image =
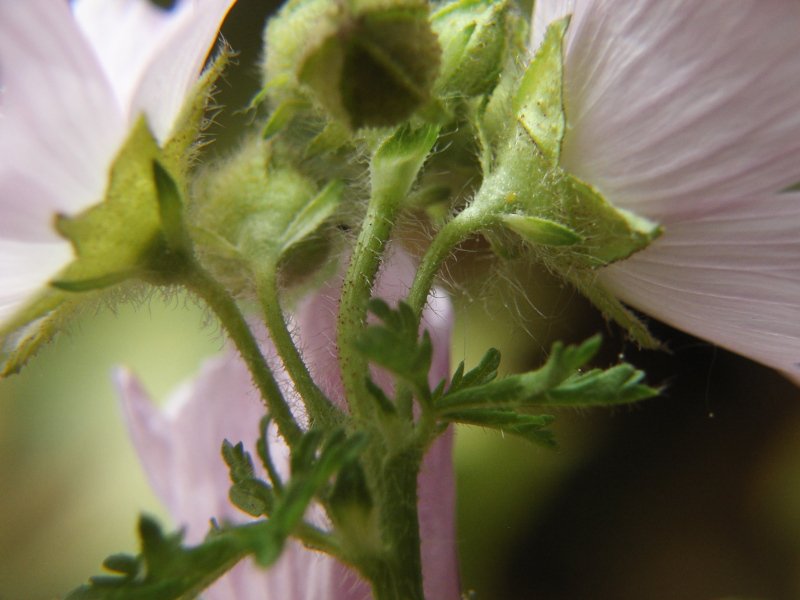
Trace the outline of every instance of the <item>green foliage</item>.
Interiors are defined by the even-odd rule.
[[[466,386],[462,383],[456,388],[446,391],[437,398],[434,405],[438,413],[443,417],[475,409],[510,409],[539,406],[586,406],[630,403],[656,395],[659,391],[642,383],[644,374],[627,364],[621,364],[605,370],[592,369],[585,372],[581,371],[596,354],[600,346],[601,338],[596,336],[579,345],[565,346],[559,342],[555,343],[547,360],[541,368],[527,373],[498,378],[482,376],[487,370],[486,364],[494,365],[496,351],[490,351],[477,368],[481,376],[477,377],[474,385]],[[471,372],[463,378],[472,377]]]
[[[430,369],[433,349],[430,337],[426,330],[420,337],[416,317],[408,304],[400,302],[397,309],[393,310],[382,299],[372,299],[369,304],[369,310],[382,320],[383,324],[370,326],[363,331],[356,343],[357,349],[372,362],[385,368],[411,384],[422,400],[427,401],[430,396],[428,384],[428,373]],[[379,391],[372,388],[374,393],[380,400]]]
[[[438,389],[434,396],[434,407],[438,416],[445,421],[481,426],[520,436],[529,441],[547,446],[555,445],[554,437],[548,426],[555,420],[553,416],[529,414],[519,410],[541,406],[570,406],[581,407],[635,402],[656,395],[659,391],[642,383],[644,374],[627,364],[621,364],[605,370],[593,369],[585,372],[581,371],[599,349],[600,337],[596,336],[577,346],[565,346],[559,343],[555,344],[547,361],[540,369],[526,373],[496,378],[501,355],[491,348],[476,367],[465,374],[463,361],[458,367],[447,390]]]
[[[191,547],[182,546],[182,533],[165,535],[158,524],[149,517],[141,516],[139,523],[139,535],[141,542],[141,553],[137,556],[122,554],[113,555],[105,560],[103,566],[115,574],[92,577],[90,582],[67,595],[66,600],[187,600],[193,598],[247,554],[247,538],[253,533],[273,538],[267,521],[228,530],[213,530],[202,544]],[[248,528],[247,536],[242,534]]]
[[[448,414],[448,421],[494,429],[506,433],[519,436],[530,442],[553,448],[556,444],[554,434],[548,427],[556,418],[550,415],[536,415],[519,413],[512,411],[478,409],[468,410]]]
[[[245,556],[252,555],[263,568],[272,565],[279,557],[286,539],[302,525],[304,515],[312,499],[329,489],[332,477],[355,462],[366,444],[364,435],[346,436],[341,430],[327,435],[314,431],[304,434],[291,456],[291,478],[279,487],[271,487],[256,477],[251,458],[241,444],[223,443],[222,454],[229,468],[232,481],[231,500],[251,516],[269,515],[268,519],[243,524],[214,527],[202,543],[191,547],[183,546],[181,533],[165,535],[155,521],[143,516],[138,524],[142,552],[137,556],[120,554],[109,557],[102,566],[115,574],[90,578],[89,584],[80,587],[68,595],[66,600],[187,600],[195,597]],[[262,424],[261,445],[266,443],[266,419]],[[265,451],[258,451],[265,463]]]
[[[381,299],[371,299],[370,309],[382,322],[369,326],[358,339],[357,348],[372,362],[383,367],[411,386],[424,409],[432,409],[437,418],[445,422],[458,422],[501,430],[544,445],[554,445],[553,435],[547,428],[554,418],[548,415],[534,415],[519,411],[542,406],[557,407],[582,407],[631,403],[654,396],[659,391],[643,383],[644,373],[625,363],[606,369],[585,369],[600,348],[601,336],[592,337],[578,346],[555,343],[547,360],[538,370],[497,378],[501,357],[496,349],[489,349],[478,364],[466,373],[463,361],[458,365],[448,385],[443,380],[432,391],[427,383],[433,349],[428,331],[419,334],[418,325],[411,308],[401,301],[393,310]],[[368,380],[368,389],[385,414],[395,414],[394,404],[376,384]]]
[[[234,446],[225,439],[222,448],[222,455],[229,468],[230,476],[233,484],[229,492],[229,498],[234,505],[253,517],[268,516],[274,508],[275,496],[271,487],[263,481],[256,477],[251,457],[244,449],[242,441]]]

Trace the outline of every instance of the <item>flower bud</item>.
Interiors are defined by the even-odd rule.
[[[302,276],[314,271],[323,263],[327,255],[328,241],[325,236],[313,235],[337,207],[342,187],[333,183],[320,192],[311,180],[290,167],[272,164],[270,145],[258,139],[251,139],[229,161],[206,170],[196,183],[190,217],[197,251],[210,269],[238,293],[252,294],[255,276],[260,269],[275,268],[281,260],[285,276]]]
[[[518,18],[513,15],[508,1],[494,2],[490,0],[456,0],[445,5],[431,16],[431,22],[442,49],[442,62],[441,71],[435,85],[437,95],[447,97],[468,97],[490,93],[497,83],[506,58],[510,29]]]
[[[288,3],[269,23],[265,32],[265,93],[275,107],[304,98],[353,129],[365,126],[389,126],[402,122],[428,101],[438,72],[441,49],[428,20],[428,4],[420,0],[363,0],[341,3],[330,0],[296,0]]]

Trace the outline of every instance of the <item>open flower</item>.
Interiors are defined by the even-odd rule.
[[[144,113],[158,142],[168,140],[171,129],[217,35],[220,23],[235,0],[182,0],[170,11],[160,10],[147,0],[77,0],[71,4],[61,0],[27,0],[0,3],[0,211],[0,323],[6,320],[68,263],[73,255],[70,243],[58,235],[53,225],[55,214],[74,215],[103,200],[112,162],[135,121]]]
[[[562,145],[561,166],[598,188],[612,204],[655,220],[664,227],[664,234],[644,251],[602,270],[601,281],[623,301],[676,327],[795,376],[800,377],[800,194],[783,191],[800,180],[800,4],[793,0],[744,0],[740,2],[677,0],[578,0],[566,1],[538,0],[534,11],[533,44],[536,48],[549,22],[572,12],[564,60],[564,99],[568,128]]]
[[[206,362],[198,376],[173,393],[163,412],[154,406],[134,377],[124,369],[117,373],[117,383],[132,439],[153,487],[177,523],[186,528],[188,543],[200,542],[208,530],[210,517],[221,521],[242,522],[250,518],[232,505],[228,499],[230,480],[220,452],[222,440],[243,441],[247,450],[254,455],[260,420],[265,410],[245,365],[231,348],[222,355]],[[204,593],[208,600],[370,600],[370,588],[357,574],[330,557],[306,549],[291,541],[277,563],[266,572],[247,560],[239,564]],[[447,431],[433,443],[424,459],[418,485],[425,597],[440,600],[458,600],[459,592],[455,547],[455,485],[451,459],[452,431]],[[296,314],[297,337],[313,376],[334,402],[344,402],[335,349],[335,319],[340,282],[333,282],[304,302]],[[430,382],[436,383],[449,374],[449,342],[452,319],[450,303],[445,297],[432,297],[422,319],[435,344]],[[396,253],[377,290],[382,297],[393,300],[406,290],[413,274],[409,257]],[[286,474],[289,452],[281,438],[273,434],[268,442],[277,467]],[[287,398],[299,409],[299,402],[286,376],[278,378]],[[264,344],[270,364],[280,364],[270,343]]]

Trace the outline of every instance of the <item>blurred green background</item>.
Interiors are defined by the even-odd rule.
[[[464,588],[478,600],[671,599],[757,598],[787,600],[800,599],[800,391],[775,373],[654,322],[654,330],[669,343],[672,353],[641,353],[630,347],[573,293],[536,270],[515,265],[501,269],[480,255],[450,268],[456,295],[458,320],[452,358],[473,364],[490,344],[502,349],[506,371],[536,367],[554,338],[575,342],[601,330],[608,339],[600,364],[612,364],[620,355],[649,372],[649,381],[668,385],[662,397],[632,407],[559,413],[556,426],[560,449],[546,450],[470,427],[458,431],[456,460],[459,491],[459,540]],[[44,600],[58,597],[98,572],[105,555],[136,549],[134,530],[138,511],[165,516],[146,484],[124,430],[110,380],[111,369],[120,363],[132,367],[159,399],[223,345],[219,330],[202,308],[180,296],[166,298],[156,295],[144,302],[85,315],[19,375],[0,382],[0,600]],[[253,0],[238,0],[223,33],[240,55],[238,68],[229,73],[217,99],[222,106],[241,107],[256,87],[261,26],[273,3]],[[247,117],[229,110],[213,129],[218,149],[231,142]]]

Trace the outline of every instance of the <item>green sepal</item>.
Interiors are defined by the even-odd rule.
[[[561,202],[561,209],[568,217],[568,221],[586,240],[581,246],[580,256],[571,257],[570,263],[592,268],[607,265],[626,258],[643,249],[662,234],[662,228],[656,223],[626,210],[615,207],[603,197],[597,189],[569,174],[565,174],[558,187],[557,193]]]
[[[559,161],[562,141],[566,124],[563,102],[563,41],[569,22],[569,16],[553,22],[549,25],[542,43],[528,67],[513,99],[513,110],[521,125],[551,165],[557,165]]]
[[[177,184],[171,174],[157,160],[152,161],[153,177],[155,181],[162,233],[168,252],[189,256],[192,252],[192,244],[184,218],[184,202]]]
[[[531,442],[548,447],[556,447],[555,435],[548,427],[556,418],[550,415],[532,415],[510,411],[474,409],[447,413],[446,418],[448,422],[479,426],[519,436]]]
[[[339,181],[332,181],[327,185],[315,196],[310,199],[296,214],[286,228],[284,233],[280,240],[280,254],[284,254],[311,235],[334,213],[341,203],[344,187],[343,183]]]
[[[160,207],[153,171],[153,162],[159,160],[159,148],[143,117],[137,122],[113,164],[105,200],[76,216],[59,216],[56,225],[59,232],[73,243],[76,258],[59,276],[53,285],[63,290],[82,291],[102,288],[147,271],[163,249]]]
[[[44,343],[50,340],[81,303],[88,300],[87,293],[110,287],[129,279],[150,276],[154,270],[170,269],[163,261],[164,243],[160,197],[153,165],[161,159],[161,153],[143,118],[138,121],[113,163],[105,200],[74,216],[59,215],[56,220],[56,229],[73,244],[75,259],[37,297],[6,323],[0,333],[3,345],[2,377],[20,370]],[[172,186],[170,201],[177,201],[178,192],[173,181],[167,184],[164,179],[173,179],[159,163],[162,184]]]
[[[556,246],[570,246],[582,242],[583,238],[574,230],[550,219],[516,214],[510,214],[502,216],[502,221],[504,225],[521,236],[528,242],[535,245]]]
[[[380,144],[373,155],[370,166],[373,194],[383,194],[402,200],[406,198],[420,170],[437,139],[439,134],[439,126],[425,125],[417,127],[405,125],[399,128]]]
[[[299,112],[308,107],[308,103],[302,99],[290,98],[279,104],[271,113],[262,131],[262,139],[268,140],[276,135],[281,131],[286,128],[291,121]]]
[[[505,0],[457,0],[446,4],[431,15],[431,22],[442,49],[441,72],[434,86],[438,96],[461,98],[490,93],[498,81],[506,56],[510,3]]]
[[[41,348],[54,338],[66,322],[76,311],[80,304],[76,296],[52,287],[41,291],[37,297],[9,320],[0,331],[0,378],[18,373]]]
[[[651,349],[661,349],[663,344],[651,334],[646,324],[634,313],[623,305],[619,299],[605,289],[598,279],[596,272],[579,269],[575,269],[564,276],[571,283],[601,312],[606,319],[613,321],[623,328],[631,339],[641,347]]]
[[[222,76],[234,53],[227,45],[221,47],[217,55],[210,63],[189,93],[177,118],[163,149],[164,164],[184,176],[192,164],[193,158],[198,145],[198,140],[210,122],[205,114],[212,100],[216,83]]]

